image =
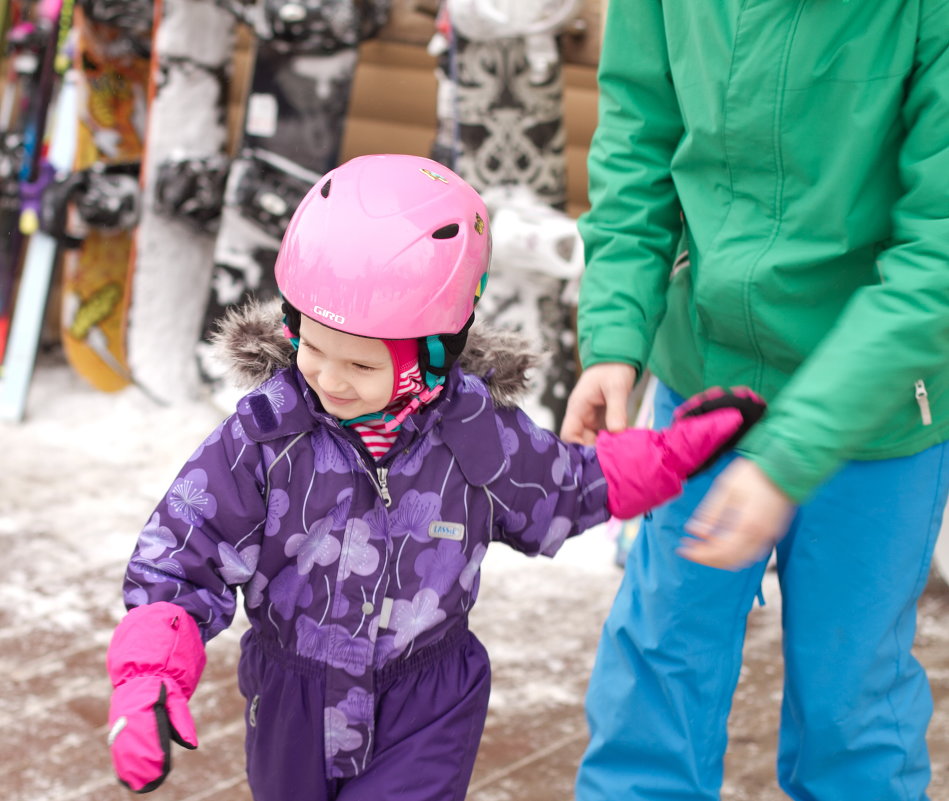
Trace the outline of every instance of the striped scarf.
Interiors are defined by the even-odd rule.
[[[376,461],[388,452],[398,435],[406,408],[414,404],[415,407],[407,412],[412,413],[435,395],[429,397],[419,403],[419,397],[424,396],[426,388],[423,382],[417,359],[413,364],[404,369],[399,375],[398,383],[394,393],[394,398],[382,411],[350,420],[341,421],[343,425],[350,427],[359,434],[363,442]]]

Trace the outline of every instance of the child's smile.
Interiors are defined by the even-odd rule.
[[[316,393],[326,411],[338,418],[349,419],[380,411],[390,402],[393,391],[393,366],[389,350],[381,340],[351,335],[327,327],[303,315],[300,328],[300,346],[297,357],[297,365],[309,385]]]

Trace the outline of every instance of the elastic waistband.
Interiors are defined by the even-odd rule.
[[[438,640],[414,651],[410,656],[396,659],[373,671],[376,684],[392,682],[405,675],[416,672],[440,660],[448,653],[456,649],[468,636],[467,620],[452,627]],[[286,669],[306,678],[325,675],[327,663],[321,659],[303,655],[290,650],[271,637],[262,636],[256,629],[250,628],[242,638],[242,645],[246,647],[252,644],[259,648],[266,657],[273,660]]]
[[[398,658],[386,664],[374,672],[378,684],[389,683],[398,679],[405,675],[415,673],[439,661],[448,653],[457,649],[460,644],[468,638],[468,627],[466,621],[454,626],[439,640],[419,649],[406,658]]]

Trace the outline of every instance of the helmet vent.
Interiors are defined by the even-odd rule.
[[[458,235],[460,229],[458,224],[454,223],[441,227],[432,233],[432,238],[437,239],[450,239]]]
[[[331,187],[332,179],[330,179],[320,188],[320,193],[324,198],[328,198],[330,191]]]

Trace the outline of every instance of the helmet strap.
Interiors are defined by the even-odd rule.
[[[472,313],[461,330],[455,334],[441,334],[424,337],[419,339],[419,365],[426,385],[430,390],[443,384],[453,365],[465,348],[469,331],[474,321],[474,313]]]
[[[282,305],[284,334],[290,342],[295,350],[299,349],[301,318],[301,312],[284,299]]]

